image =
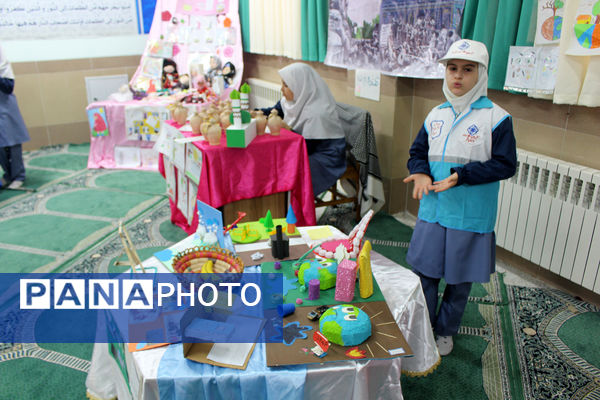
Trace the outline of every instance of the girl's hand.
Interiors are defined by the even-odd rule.
[[[403,180],[404,183],[414,182],[412,197],[415,199],[421,200],[423,196],[423,192],[426,196],[429,194],[429,190],[433,190],[434,188],[431,177],[429,175],[421,173],[415,173],[417,174],[412,174]]]
[[[458,178],[458,174],[455,172],[447,178],[443,180],[434,182],[432,186],[432,190],[437,193],[438,192],[442,192],[449,189],[453,187],[457,184]]]

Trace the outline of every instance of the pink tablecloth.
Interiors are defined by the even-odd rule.
[[[203,152],[201,175],[198,190],[198,199],[214,207],[219,207],[235,201],[289,191],[291,204],[297,219],[297,226],[308,226],[316,224],[313,192],[308,157],[304,137],[293,132],[282,130],[280,136],[265,135],[256,137],[247,148],[226,148],[224,135],[220,146],[210,146],[206,141],[194,142]],[[195,231],[198,223],[198,217],[195,212],[191,227],[182,212],[176,207],[176,203],[170,200],[172,222],[181,227],[190,234]],[[165,170],[161,153],[159,161],[159,171],[165,177]],[[192,134],[183,132],[187,137]]]

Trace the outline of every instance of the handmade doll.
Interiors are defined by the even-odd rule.
[[[170,59],[164,59],[163,63],[162,86],[163,89],[172,89],[178,86],[179,80],[179,76],[178,76],[176,63]]]
[[[226,62],[222,70],[222,73],[224,81],[224,87],[226,88],[233,84],[233,82],[236,72],[235,66],[230,62]]]

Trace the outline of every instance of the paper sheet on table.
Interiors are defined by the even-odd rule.
[[[207,356],[207,359],[220,363],[239,366],[243,366],[249,354],[253,350],[254,343],[215,343]]]
[[[307,231],[308,235],[311,240],[315,240],[324,239],[329,237],[332,236],[332,233],[328,226],[323,226],[323,227],[312,229]]]

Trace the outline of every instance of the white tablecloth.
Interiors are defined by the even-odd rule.
[[[380,360],[346,361],[307,365],[304,385],[297,385],[298,389],[297,398],[313,399],[326,398],[354,399],[358,400],[386,398],[393,399],[402,399],[400,377],[401,371],[410,375],[424,375],[434,370],[440,360],[428,317],[426,305],[419,279],[413,272],[372,251],[371,260],[373,274],[400,329],[414,353],[414,357]],[[95,344],[90,370],[86,382],[88,393],[92,398],[105,399],[160,399],[157,376],[160,362],[168,347],[164,347],[131,353],[126,352],[127,370],[129,389],[125,380],[124,375],[108,352],[108,344]],[[308,232],[315,227],[300,228],[304,240],[311,246],[317,242],[309,238]],[[144,266],[156,265],[160,270],[162,265],[154,258],[144,261]],[[333,238],[343,237],[343,233],[330,226]],[[202,378],[189,375],[180,378],[188,383],[192,380]],[[285,374],[285,368],[278,368],[277,373]],[[255,352],[264,350],[264,346],[257,346]],[[219,375],[215,375],[212,379],[219,379]],[[229,370],[234,374],[239,371]]]

